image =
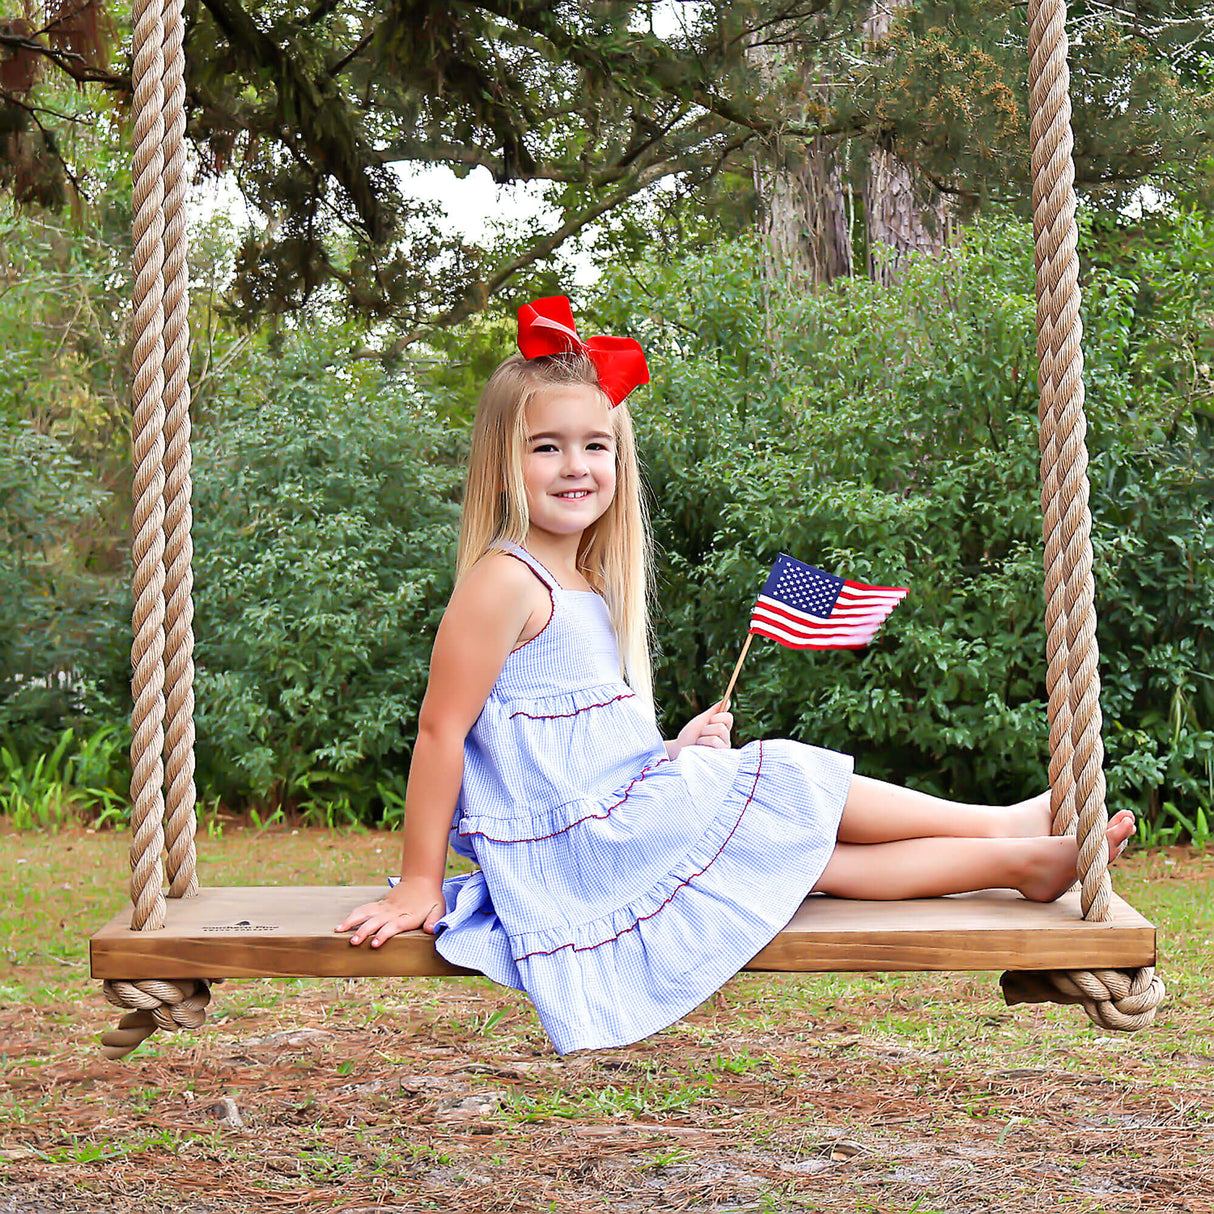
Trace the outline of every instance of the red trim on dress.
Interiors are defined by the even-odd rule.
[[[744,803],[738,817],[726,838],[704,867],[680,882],[662,904],[649,914],[640,917],[630,926],[610,937],[595,944],[580,947],[572,943],[560,946],[552,950],[538,950],[513,959],[516,964],[533,956],[549,956],[566,949],[571,949],[575,952],[591,951],[613,942],[637,927],[642,922],[654,917],[671,902],[676,894],[693,880],[707,871],[721,854],[740,824],[754,796],[762,766],[762,742],[759,742],[759,760],[751,790]]]
[[[580,823],[589,820],[602,820],[610,817],[613,810],[621,805],[629,796],[635,784],[645,778],[660,766],[671,761],[667,756],[644,768],[630,783],[619,800],[606,808],[605,812],[588,814],[547,835],[514,839],[495,838],[487,835],[482,831],[458,832],[458,837],[480,836],[490,842],[506,843],[542,841],[559,836]]]
[[[576,709],[572,712],[561,714],[541,715],[531,714],[521,710],[510,714],[510,720],[520,716],[535,720],[562,719],[573,717],[592,708],[607,706],[618,701],[634,697],[635,693],[629,692],[615,696],[607,701],[592,704]]]
[[[529,562],[525,560],[516,553],[498,549],[501,554],[517,560],[525,566],[547,590],[550,601],[550,613],[548,619],[540,630],[532,637],[518,645],[510,651],[510,656],[520,651],[539,637],[552,622],[555,614],[555,599],[553,588]]]

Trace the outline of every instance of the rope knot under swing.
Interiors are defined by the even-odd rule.
[[[103,1053],[107,1059],[117,1060],[126,1056],[158,1029],[169,1031],[201,1028],[206,1019],[206,1008],[210,1000],[211,981],[203,979],[171,980],[105,980],[103,987],[104,998],[115,1007],[132,1010],[121,1018],[117,1027],[102,1034]]]
[[[1016,971],[1003,974],[1000,983],[1006,1004],[1050,1002],[1082,1004],[1090,1019],[1105,1030],[1132,1032],[1150,1026],[1166,995],[1165,984],[1155,973],[1154,967],[1143,967],[1135,970]]]

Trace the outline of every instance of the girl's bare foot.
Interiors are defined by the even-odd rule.
[[[1072,836],[1033,839],[1036,846],[1025,880],[1017,887],[1024,897],[1032,901],[1049,902],[1058,899],[1074,884],[1077,878],[1078,844]],[[1106,837],[1110,861],[1120,856],[1135,828],[1134,816],[1130,811],[1120,811],[1109,822]]]
[[[1051,795],[1049,789],[1034,797],[1007,807],[999,812],[1006,837],[1039,837],[1051,834],[1052,817],[1051,810]]]

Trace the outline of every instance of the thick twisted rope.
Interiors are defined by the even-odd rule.
[[[184,71],[182,0],[136,0],[134,15],[135,180],[134,263],[134,591],[131,898],[133,930],[157,930],[165,925],[164,868],[165,634],[168,630],[169,728],[167,742],[169,796],[169,875],[173,897],[195,894],[191,574],[188,355],[188,285],[184,223]],[[210,985],[204,980],[169,981],[106,981],[105,997],[116,1006],[134,1009],[101,1038],[107,1058],[122,1058],[157,1028],[199,1027],[204,1023]]]
[[[1079,289],[1065,0],[1029,0],[1030,116],[1036,268],[1043,506],[1047,608],[1046,616],[1053,828],[1056,833],[1077,833],[1082,914],[1093,922],[1107,920],[1111,901],[1096,640]],[[1163,983],[1149,967],[1127,975],[1117,971],[1059,971],[1004,975],[1004,992],[1010,1003],[1048,998],[1082,1002],[1092,1020],[1106,1028],[1133,1030],[1149,1024],[1164,994]]]
[[[118,1028],[104,1032],[101,1038],[105,1057],[112,1060],[122,1059],[159,1028],[169,1030],[201,1027],[205,1021],[205,1010],[210,998],[210,984],[204,980],[181,980],[177,981],[149,980],[134,982],[119,980],[106,980],[103,989],[105,998],[116,1007],[137,1009],[121,1017]]]
[[[1054,681],[1054,719],[1070,716],[1071,772],[1062,772],[1064,783],[1073,782],[1085,918],[1107,918],[1109,884],[1104,833],[1107,826],[1103,781],[1090,778],[1091,755],[1100,756],[1099,680],[1096,664],[1086,446],[1073,161],[1065,29],[1065,6],[1062,0],[1048,0],[1030,14],[1030,104],[1035,114],[1031,127],[1039,299],[1048,308],[1048,326],[1038,338],[1049,354],[1042,376],[1040,414],[1046,422],[1042,437],[1045,494],[1053,483],[1057,522],[1045,532],[1054,558],[1049,614],[1065,621],[1066,678]],[[1101,846],[1084,848],[1086,841],[1095,834]],[[1080,771],[1088,776],[1081,787]]]
[[[162,19],[164,28],[164,303],[165,579],[164,592],[166,608],[165,675],[167,718],[165,749],[167,873],[170,897],[190,896],[197,892],[194,840],[195,829],[192,560],[191,523],[191,484],[187,241],[184,200],[185,196],[183,0],[164,0]]]
[[[131,901],[133,929],[158,929],[164,925],[163,870],[163,743],[164,555],[163,254],[163,26],[159,0],[140,0],[135,11],[133,78],[134,88],[134,291],[133,582],[133,689]]]
[[[1070,736],[1069,680],[1066,663],[1066,621],[1064,611],[1062,552],[1057,474],[1057,414],[1058,394],[1053,378],[1053,300],[1050,267],[1043,267],[1043,254],[1049,235],[1046,219],[1047,173],[1038,160],[1038,149],[1044,146],[1043,134],[1050,125],[1048,108],[1042,95],[1042,68],[1047,58],[1039,49],[1030,55],[1030,139],[1033,150],[1033,196],[1037,305],[1037,351],[1039,371],[1039,398],[1041,502],[1044,522],[1045,551],[1046,643],[1048,714],[1050,738],[1049,784],[1051,791],[1052,831],[1059,836],[1075,831],[1074,781],[1071,768],[1073,749]]]

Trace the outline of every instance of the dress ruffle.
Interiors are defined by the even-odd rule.
[[[556,836],[583,822],[608,818],[627,802],[636,787],[670,761],[664,757],[655,759],[638,773],[625,787],[603,799],[582,798],[551,808],[510,815],[497,814],[486,816],[462,815],[457,821],[456,832],[462,840],[481,835],[487,842],[541,842]]]
[[[465,747],[464,777],[452,831],[452,843],[462,854],[470,854],[469,836],[478,834],[502,840],[526,839],[558,831],[610,801],[614,791],[627,785],[640,769],[666,757],[655,723],[637,709],[634,692],[617,679],[562,693],[529,698],[490,696]]]
[[[558,1052],[619,1045],[639,1039],[679,1018],[718,988],[779,932],[816,882],[831,852],[852,766],[848,757],[788,742],[755,743],[734,752],[688,747],[670,767],[691,794],[715,784],[714,811],[707,825],[685,849],[678,863],[606,915],[533,927],[524,922],[532,915],[500,917],[492,896],[493,871],[504,867],[488,857],[490,876],[480,872],[447,884],[448,913],[442,922],[436,947],[450,961],[483,971],[498,982],[528,991]],[[775,855],[785,879],[756,890],[755,874],[770,868]],[[528,839],[515,845],[543,853],[553,846],[548,840]],[[572,831],[595,831],[600,818],[574,824]],[[517,894],[507,880],[502,903],[513,905]]]

